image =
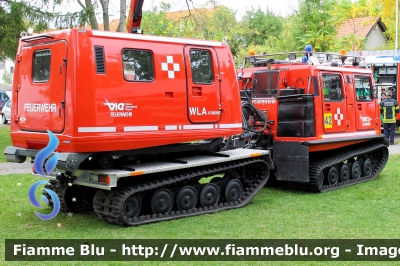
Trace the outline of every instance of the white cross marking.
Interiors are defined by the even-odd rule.
[[[180,71],[180,65],[178,63],[174,63],[173,58],[173,56],[167,56],[167,62],[165,63],[161,63],[162,71],[168,71],[168,78],[172,78],[171,79],[175,78],[174,72],[175,73]],[[169,65],[172,65],[173,70],[169,70]]]
[[[340,127],[341,124],[341,120],[345,119],[344,118],[343,115],[340,111],[340,108],[337,108],[337,113],[334,114],[334,118],[337,122]]]

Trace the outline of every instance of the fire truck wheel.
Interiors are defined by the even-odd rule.
[[[171,211],[174,204],[173,196],[171,192],[167,189],[161,189],[154,193],[154,194],[151,200],[151,208],[154,214],[163,214],[168,213]]]
[[[372,163],[370,159],[366,159],[363,165],[363,172],[364,176],[368,176],[372,173],[373,169],[373,167]]]
[[[197,196],[196,192],[193,188],[189,186],[184,186],[186,187],[181,188],[176,197],[176,203],[179,210],[192,210],[197,204]]]
[[[361,177],[361,168],[358,162],[353,162],[351,168],[351,178],[353,179],[357,179]]]
[[[243,192],[243,188],[241,183],[240,181],[236,179],[232,179],[232,180],[228,182],[228,183],[225,187],[225,198],[227,202],[233,202],[238,201],[241,197]]]
[[[204,207],[209,207],[214,206],[218,203],[219,195],[219,191],[216,185],[212,184],[208,183],[210,184],[207,184],[201,189],[199,198],[201,206]]]
[[[341,182],[348,181],[350,178],[350,170],[348,165],[347,164],[343,164],[340,169],[340,180]]]
[[[125,201],[122,208],[123,216],[127,217],[128,218],[134,218],[138,216],[141,210],[141,201],[137,195],[130,195]]]
[[[339,174],[337,168],[335,166],[331,166],[333,167],[330,167],[327,175],[327,180],[329,185],[336,184],[338,182],[339,178]]]

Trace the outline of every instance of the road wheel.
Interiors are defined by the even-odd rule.
[[[241,183],[239,180],[235,179],[234,179],[230,181],[229,181],[225,188],[225,198],[227,202],[233,202],[238,201],[241,197],[243,192],[243,188]]]
[[[213,184],[209,183],[202,188],[199,198],[200,198],[200,203],[203,207],[207,207],[214,206],[218,203],[219,197],[219,191],[217,186]]]
[[[122,213],[125,219],[132,219],[138,216],[141,210],[141,202],[140,198],[136,195],[132,195],[128,197],[123,204],[122,209]]]
[[[161,189],[154,193],[154,194],[151,200],[151,208],[154,214],[163,214],[168,213],[172,210],[174,203],[174,199],[172,193],[167,189]]]
[[[337,184],[337,183],[339,179],[339,175],[338,171],[336,167],[332,166],[332,168],[331,166],[328,172],[327,179],[329,185],[336,184]]]
[[[369,159],[365,160],[365,161],[363,165],[363,172],[364,176],[368,176],[371,175],[372,171],[373,171],[373,167],[372,163],[370,159]]]
[[[341,182],[348,181],[350,178],[350,170],[347,164],[343,164],[340,169],[340,180]]]
[[[197,202],[197,196],[196,192],[192,187],[188,186],[181,188],[176,197],[176,203],[179,210],[191,210],[196,206]]]
[[[361,177],[361,168],[359,163],[358,162],[354,162],[353,164],[352,162],[351,171],[351,178],[353,179],[357,179]]]

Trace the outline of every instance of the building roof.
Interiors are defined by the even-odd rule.
[[[208,12],[212,12],[218,9],[218,7],[215,7],[211,8],[200,8],[188,10],[188,9],[183,10],[179,11],[171,12],[167,12],[166,14],[169,19],[179,19],[187,17],[191,15],[192,14],[198,13],[202,14]]]
[[[169,19],[173,19],[174,20],[184,18],[190,16],[191,14],[198,13],[212,12],[216,10],[218,7],[215,7],[211,8],[201,8],[189,10],[186,9],[184,10],[172,12],[167,12],[166,15]],[[110,22],[110,31],[114,33],[117,29],[119,24],[120,19],[115,19]],[[99,30],[104,30],[104,24],[103,23],[99,24],[98,23]],[[126,26],[125,26],[123,31],[125,32],[127,31]],[[87,28],[91,28],[89,25]]]
[[[369,35],[370,31],[374,29],[375,25],[379,27],[383,33],[387,30],[386,26],[382,22],[380,17],[364,17],[362,18],[354,18],[344,21],[338,30],[338,32],[337,36],[339,37],[343,37],[348,36],[352,34],[359,37],[366,37]]]

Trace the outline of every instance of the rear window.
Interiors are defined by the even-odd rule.
[[[33,56],[33,81],[36,82],[46,82],[49,80],[50,76],[51,50],[47,49],[45,50],[40,50],[35,52]]]
[[[206,50],[195,49],[191,49],[190,52],[190,61],[192,73],[192,77],[193,83],[202,84],[212,84],[214,80],[213,76],[213,72],[212,65],[213,65],[211,56],[210,51]]]

